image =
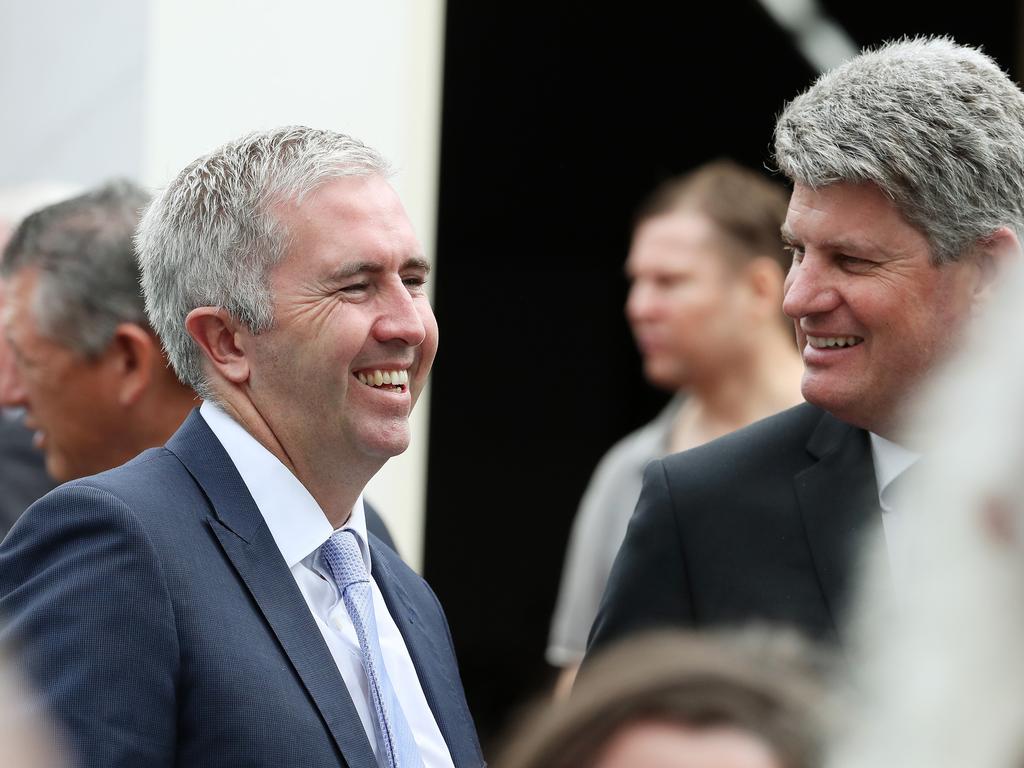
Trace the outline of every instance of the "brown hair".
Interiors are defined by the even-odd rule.
[[[718,159],[702,165],[686,174],[666,180],[639,206],[634,219],[634,229],[650,218],[675,211],[693,211],[709,218],[740,260],[763,256],[771,257],[779,263],[784,273],[788,271],[791,259],[781,240],[780,229],[785,220],[789,197],[786,187],[729,159]]]
[[[692,727],[732,726],[763,739],[785,768],[805,768],[816,764],[820,752],[818,724],[824,690],[819,674],[825,665],[822,652],[794,634],[756,629],[717,637],[670,630],[631,638],[612,647],[585,665],[569,699],[543,703],[533,708],[512,734],[497,765],[501,768],[584,768],[595,760],[614,734],[624,727],[639,722],[677,723]]]

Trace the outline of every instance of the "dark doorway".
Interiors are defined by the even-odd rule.
[[[753,0],[693,4],[636,2],[607,6],[571,0],[507,3],[448,0],[435,305],[443,340],[433,376],[425,574],[447,608],[467,694],[488,754],[512,713],[554,679],[543,653],[569,528],[582,491],[599,457],[614,441],[652,417],[667,397],[646,385],[621,311],[627,286],[622,273],[633,208],[658,181],[716,156],[727,155],[756,168],[768,162],[774,118],[784,102],[808,85],[815,74],[788,37]],[[948,33],[961,42],[981,44],[1007,68],[1016,64],[1015,3],[984,0],[969,7],[859,0],[824,5],[860,46],[905,34]]]

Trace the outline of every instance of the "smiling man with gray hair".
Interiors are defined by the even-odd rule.
[[[793,255],[782,309],[794,320],[805,368],[801,391],[808,402],[707,445],[648,465],[641,495],[591,635],[591,649],[642,628],[668,624],[703,626],[764,621],[795,625],[813,636],[843,641],[850,569],[863,534],[883,524],[895,579],[906,565],[905,546],[914,530],[891,501],[895,480],[918,461],[917,442],[902,421],[924,378],[955,349],[972,315],[984,304],[1002,263],[1019,256],[1024,224],[1024,95],[988,55],[941,37],[897,41],[866,52],[826,74],[785,108],[775,127],[775,160],[794,185],[782,234]]]
[[[437,328],[424,285],[430,266],[388,177],[388,165],[374,150],[343,134],[298,126],[244,136],[189,164],[149,205],[136,239],[147,313],[180,380],[206,398],[167,443],[112,471],[64,485],[30,508],[0,549],[0,606],[33,679],[67,731],[83,766],[307,766],[476,768],[484,763],[462,690],[446,617],[427,584],[367,529],[362,489],[386,461],[409,445],[409,413],[425,384],[437,347]]]

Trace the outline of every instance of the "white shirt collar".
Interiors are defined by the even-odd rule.
[[[886,492],[894,480],[920,459],[921,455],[870,431],[872,452],[877,488],[880,503],[884,511],[890,511],[890,504]]]
[[[224,411],[208,400],[201,404],[200,413],[228,454],[253,498],[289,568],[294,566],[316,552],[334,531],[325,514],[307,490],[285,465]],[[363,498],[360,494],[346,523],[338,530],[351,529],[355,532],[369,573],[371,565],[367,539]]]

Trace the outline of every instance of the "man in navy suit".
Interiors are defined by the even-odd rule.
[[[191,163],[152,201],[136,236],[147,312],[179,377],[206,400],[162,449],[151,449],[122,467],[61,486],[29,509],[0,549],[0,607],[19,656],[85,766],[479,766],[483,763],[443,611],[428,585],[366,530],[362,491],[369,478],[409,444],[409,413],[427,378],[437,346],[437,327],[423,286],[430,268],[377,152],[342,134],[292,126],[240,138]],[[368,622],[351,606],[329,546],[341,535],[370,574],[367,598],[374,618]],[[396,753],[391,729],[408,737]],[[368,645],[375,647],[377,664],[366,662]]]

